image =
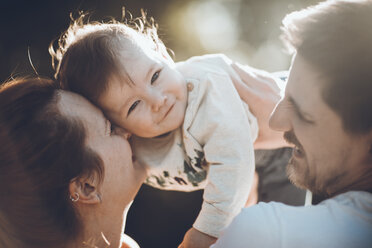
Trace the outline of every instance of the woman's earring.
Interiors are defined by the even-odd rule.
[[[79,195],[76,191],[74,194],[75,198],[70,195],[70,200],[73,202],[77,202],[78,201],[80,196]]]

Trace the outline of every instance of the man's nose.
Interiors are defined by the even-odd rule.
[[[274,130],[279,131],[288,131],[292,129],[292,127],[290,117],[290,109],[284,107],[283,98],[278,104],[274,110],[269,120],[269,127]]]

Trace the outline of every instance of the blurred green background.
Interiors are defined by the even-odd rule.
[[[69,13],[77,14],[80,10],[92,12],[92,20],[102,20],[114,17],[120,20],[123,6],[135,16],[139,16],[141,7],[158,22],[160,35],[163,39],[166,45],[174,51],[176,61],[183,60],[191,56],[209,53],[225,53],[236,61],[271,71],[282,70],[288,68],[290,58],[285,52],[279,38],[281,20],[288,13],[318,2],[314,0],[174,0],[108,0],[104,1],[92,0],[65,0],[61,1],[47,0],[1,0],[1,6],[0,25],[1,29],[0,52],[0,80],[3,81],[12,76],[26,75],[33,72],[30,59],[40,75],[53,76],[50,57],[47,49],[51,41],[57,38],[69,25]]]

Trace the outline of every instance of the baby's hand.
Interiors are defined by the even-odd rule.
[[[217,239],[216,238],[203,233],[194,228],[190,228],[186,233],[184,237],[183,242],[177,247],[180,248],[206,248],[210,247],[213,243],[215,243]]]

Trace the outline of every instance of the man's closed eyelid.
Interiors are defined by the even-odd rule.
[[[306,113],[302,113],[302,112],[299,107],[296,103],[292,97],[288,97],[287,100],[290,105],[294,110],[295,114],[297,115],[299,119],[305,122],[310,124],[314,124],[315,122],[311,120],[312,119],[308,117]]]
[[[305,122],[311,124],[315,124],[315,121],[312,120],[308,117],[304,115],[301,115],[301,119]]]
[[[310,116],[309,118],[306,114],[304,114],[299,110],[295,108],[296,115],[300,118],[299,119],[305,122],[310,124],[314,124],[315,122],[311,120]]]

